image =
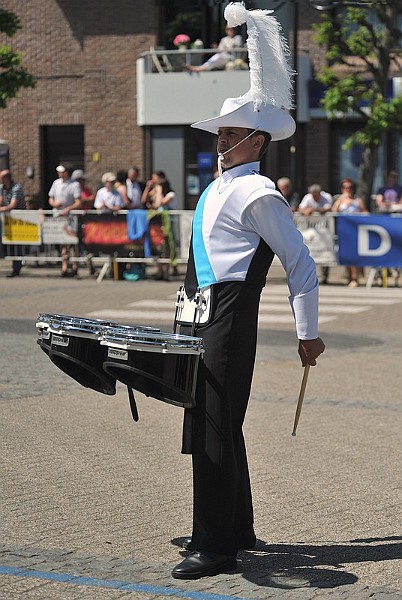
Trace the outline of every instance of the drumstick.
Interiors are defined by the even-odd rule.
[[[134,421],[138,422],[139,419],[138,412],[136,404],[133,390],[128,385],[127,388],[128,392],[130,407],[131,411]]]
[[[293,429],[292,436],[296,436],[296,431],[300,416],[306,387],[310,366],[307,362],[304,368],[304,372],[301,385],[295,416]]]
[[[173,327],[173,333],[176,333],[177,331],[178,319],[179,309],[182,305],[182,287],[181,287],[177,290],[176,294],[175,311]]]

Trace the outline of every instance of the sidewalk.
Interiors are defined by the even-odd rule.
[[[44,264],[36,265],[31,263],[24,265],[21,271],[21,277],[31,277],[56,278],[60,276],[60,264]],[[347,285],[347,278],[345,267],[341,266],[329,267],[328,285]],[[376,287],[393,287],[402,285],[402,277],[395,279],[395,270],[393,269],[386,278],[384,282],[382,278],[383,271],[379,270],[373,284]],[[284,270],[279,263],[274,263],[269,272],[269,280],[276,282],[286,282]],[[10,261],[0,259],[0,278],[5,276],[11,272],[11,265]],[[90,279],[96,280],[97,275],[91,274],[89,268],[85,266],[79,268],[79,279]],[[171,278],[181,283],[184,278],[186,266],[182,264],[178,266],[178,275]],[[365,268],[363,273],[359,280],[360,286],[365,286],[370,272],[370,268]],[[157,270],[155,266],[147,266],[146,269],[147,278],[153,278]],[[322,267],[318,266],[317,272],[321,280],[322,271]],[[110,272],[104,280],[109,280],[113,279],[113,274]]]
[[[138,394],[139,424],[132,421],[125,387],[119,384],[116,396],[106,396],[81,387],[58,370],[36,344],[35,319],[45,305],[71,310],[71,314],[87,314],[92,307],[125,306],[138,299],[172,297],[177,282],[114,282],[108,279],[98,285],[88,277],[80,281],[60,279],[54,269],[45,277],[30,276],[28,269],[19,279],[2,280],[3,308],[0,323],[3,372],[0,385],[2,460],[2,501],[0,505],[0,600],[34,598],[63,600],[116,598],[149,599],[171,596],[196,600],[223,600],[229,598],[303,600],[400,599],[402,590],[400,512],[401,350],[402,305],[396,290],[367,290],[380,301],[365,312],[340,315],[334,323],[324,323],[321,334],[328,347],[317,366],[311,370],[297,436],[291,434],[302,371],[298,360],[294,332],[290,326],[277,326],[261,331],[252,395],[245,430],[251,472],[258,543],[255,551],[239,552],[237,572],[194,581],[173,581],[169,572],[180,559],[179,539],[191,533],[191,470],[189,457],[180,454],[182,410]],[[364,288],[354,291],[344,287],[346,307],[350,294],[366,295]],[[380,304],[381,298],[398,300],[392,304]],[[284,284],[277,272],[273,283]]]

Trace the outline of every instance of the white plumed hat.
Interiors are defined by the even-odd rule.
[[[272,140],[276,141],[290,137],[296,129],[296,125],[293,119],[287,111],[292,108],[292,97],[291,93],[293,73],[287,61],[287,57],[289,53],[286,42],[281,33],[281,28],[276,18],[269,14],[273,11],[265,10],[246,10],[243,2],[232,2],[225,8],[224,15],[229,27],[235,27],[246,23],[248,36],[247,41],[250,69],[250,90],[245,94],[237,98],[228,98],[224,101],[219,116],[192,124],[193,127],[217,134],[219,127],[241,127],[268,132]]]

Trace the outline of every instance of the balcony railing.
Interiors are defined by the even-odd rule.
[[[144,60],[144,73],[165,73],[180,72],[186,69],[186,65],[198,66],[205,62],[211,56],[217,53],[217,49],[194,49],[172,50],[152,48],[150,50],[139,55],[139,58]],[[231,53],[234,58],[227,63],[224,70],[248,70],[248,58],[247,47],[235,49]]]

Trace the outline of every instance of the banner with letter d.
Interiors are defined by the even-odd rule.
[[[402,215],[338,215],[337,220],[337,229],[339,249],[338,254],[339,264],[348,265],[378,267],[402,267]]]

